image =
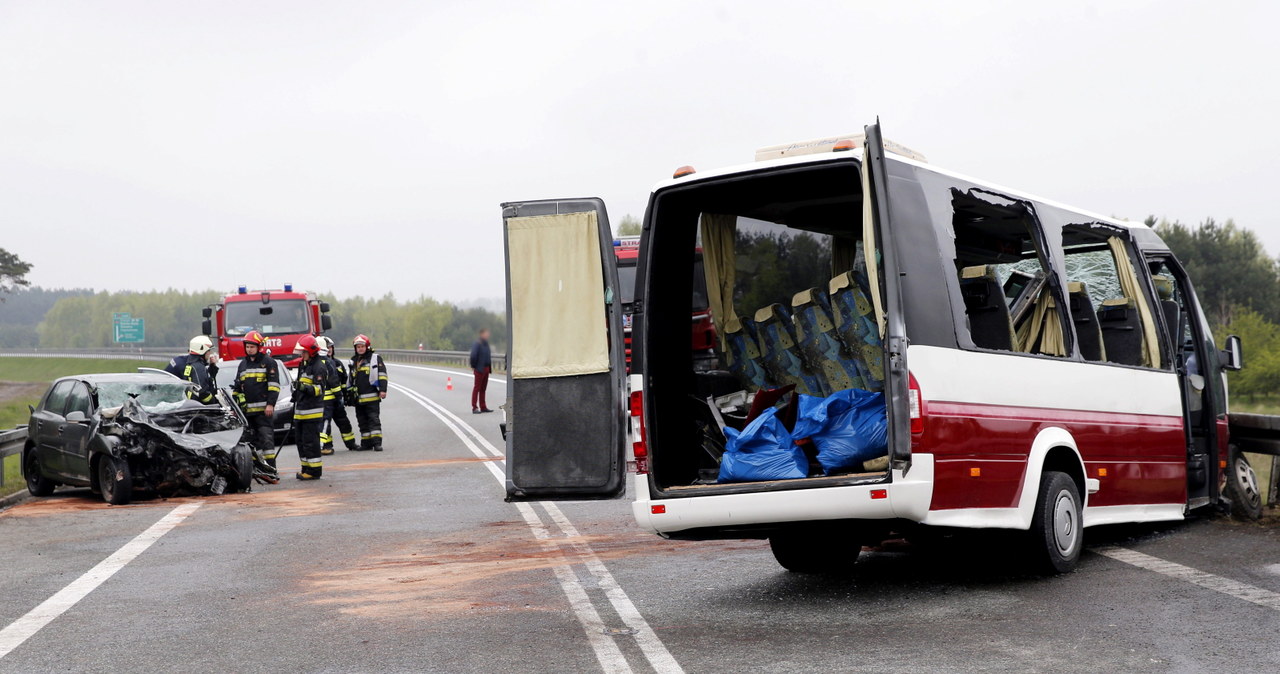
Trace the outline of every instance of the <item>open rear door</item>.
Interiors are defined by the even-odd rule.
[[[910,397],[907,363],[907,340],[903,313],[897,260],[891,226],[888,173],[879,120],[875,124],[865,127],[863,173],[864,222],[876,236],[876,248],[866,247],[868,251],[879,249],[883,254],[881,275],[883,283],[873,295],[877,317],[884,331],[887,411],[890,433],[889,455],[893,468],[908,472],[911,464]]]
[[[502,203],[506,258],[509,341],[506,446],[506,489],[508,501],[566,498],[611,498],[624,493],[626,408],[622,320],[611,232],[603,201],[590,199]]]

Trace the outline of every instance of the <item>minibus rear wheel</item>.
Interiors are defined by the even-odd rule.
[[[1231,513],[1235,518],[1249,521],[1255,521],[1261,518],[1263,509],[1261,493],[1257,477],[1246,457],[1233,446],[1230,451],[1228,465],[1224,472],[1225,484],[1223,488],[1224,494],[1231,504]]]
[[[769,538],[771,550],[779,564],[788,571],[795,573],[814,574],[851,574],[862,547],[861,539],[848,530],[829,527],[804,527],[772,534]]]
[[[1081,501],[1077,484],[1068,474],[1057,471],[1046,471],[1042,474],[1040,489],[1030,531],[1030,550],[1034,563],[1042,573],[1057,574],[1070,572],[1076,567],[1081,554],[1083,537]]]

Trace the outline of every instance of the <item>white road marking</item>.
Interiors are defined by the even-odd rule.
[[[574,549],[583,564],[592,574],[619,616],[632,631],[642,652],[656,672],[676,674],[684,671],[659,638],[591,547],[581,539],[581,535],[567,517],[553,502],[538,502],[565,536],[574,540],[565,542]],[[603,634],[603,625],[595,608],[591,605],[580,580],[570,566],[564,566],[564,573],[557,569],[556,574],[603,667],[610,672],[611,655],[597,647],[597,635]],[[407,395],[436,416],[459,437],[472,453],[481,458],[503,457],[504,453],[482,436],[477,430],[441,405],[412,389],[393,383],[393,387]],[[527,503],[516,503],[517,507],[537,538],[544,543],[559,548],[534,510]],[[505,489],[506,476],[492,462],[486,464]],[[576,598],[580,591],[590,610],[580,610]],[[477,446],[477,442],[490,452],[488,456]],[[606,640],[615,650],[617,646],[610,640]]]
[[[388,365],[397,367],[427,371],[456,375],[470,378],[474,378],[474,374],[470,371],[445,369],[439,368],[392,363],[388,362]],[[506,385],[507,380],[503,378],[494,376],[491,373],[489,381],[496,382]]]
[[[1181,580],[1274,610],[1280,611],[1280,593],[1275,592],[1219,576],[1132,550],[1118,547],[1105,547],[1092,550],[1097,553],[1119,561],[1173,578]]]
[[[177,507],[114,553],[48,599],[0,631],[0,658],[4,657],[49,623],[73,606],[152,545],[157,540],[185,519],[202,504],[192,503]]]

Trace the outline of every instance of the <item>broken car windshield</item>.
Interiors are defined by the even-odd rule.
[[[138,403],[145,409],[152,412],[172,408],[187,400],[186,393],[188,387],[187,383],[155,383],[106,382],[97,385],[98,406],[103,409],[121,407],[131,395],[136,395]]]

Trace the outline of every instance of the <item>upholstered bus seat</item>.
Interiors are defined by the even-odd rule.
[[[994,266],[988,265],[965,267],[961,270],[960,287],[969,321],[970,335],[975,345],[982,348],[1011,351],[1015,341],[1012,320],[1006,300]]]
[[[1103,338],[1098,319],[1086,286],[1083,282],[1068,282],[1070,313],[1075,326],[1078,344],[1082,355],[1088,361],[1102,361],[1106,359],[1103,349]]]
[[[1106,359],[1110,362],[1129,365],[1142,365],[1142,333],[1140,319],[1137,308],[1132,301],[1126,298],[1116,298],[1104,301],[1097,314],[1102,335]]]
[[[844,346],[835,330],[835,322],[828,303],[827,294],[815,287],[796,294],[792,299],[793,319],[796,335],[800,349],[806,359],[821,376],[825,385],[824,395],[851,388],[865,388],[862,375],[855,360]]]
[[[726,365],[746,389],[753,390],[769,387],[767,375],[762,364],[763,350],[758,341],[755,322],[751,318],[741,317],[736,323],[726,327],[724,339]]]
[[[1183,344],[1181,308],[1174,298],[1174,282],[1169,276],[1157,275],[1152,277],[1153,283],[1160,299],[1160,304],[1166,325],[1170,335],[1170,340],[1175,351],[1181,351]]]
[[[755,315],[758,339],[763,351],[762,363],[772,384],[779,386],[795,384],[798,392],[818,396],[824,395],[824,387],[820,377],[807,367],[796,340],[791,318],[782,305],[774,303],[757,311]]]
[[[857,271],[850,271],[837,276],[830,281],[828,287],[836,333],[861,370],[866,390],[877,392],[883,390],[884,375],[882,342],[876,321],[865,275]]]

